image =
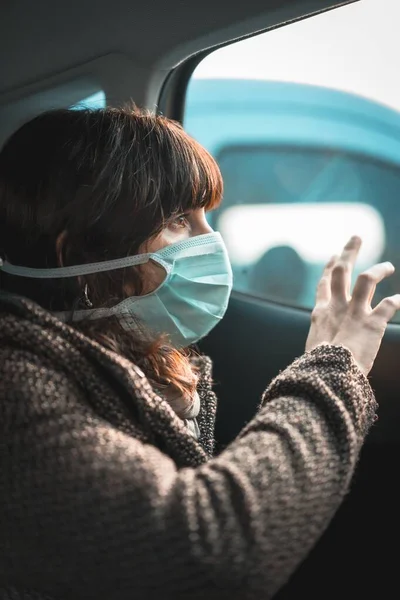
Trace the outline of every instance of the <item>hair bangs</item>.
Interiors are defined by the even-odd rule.
[[[210,153],[198,142],[183,130],[182,126],[178,123],[169,121],[169,131],[173,136],[173,141],[175,160],[179,157],[179,165],[176,172],[175,187],[177,194],[173,203],[178,210],[192,210],[203,208],[207,211],[215,210],[221,203],[223,194],[223,179],[218,164]]]
[[[192,177],[192,208],[203,208],[207,211],[217,209],[221,202],[223,194],[223,182],[221,173],[218,165],[210,153],[197,142],[194,141],[192,148],[193,155],[192,158],[194,166]]]

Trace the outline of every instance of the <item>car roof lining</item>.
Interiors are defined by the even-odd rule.
[[[311,13],[346,3],[333,0],[253,0],[235,3],[225,0],[204,0],[200,3],[186,2],[179,0],[153,0],[138,6],[126,0],[115,0],[110,7],[108,0],[89,1],[82,3],[75,0],[65,3],[60,3],[47,0],[32,4],[31,0],[8,0],[0,6],[0,50],[1,62],[0,95],[110,54],[122,54],[142,69],[168,71],[190,55],[228,40],[248,35],[256,31]]]
[[[141,106],[155,107],[165,80],[172,70],[179,71],[179,67],[188,57],[203,56],[206,50],[317,12],[348,4],[359,0],[253,0],[237,3],[226,0],[205,0],[201,3],[157,0],[137,5],[127,0],[114,0],[111,10],[108,0],[89,0],[83,3],[73,0],[62,4],[47,0],[32,4],[30,0],[6,0],[0,7],[0,146],[15,128],[39,112],[68,105],[97,90],[104,90],[109,104],[118,105],[132,99]]]

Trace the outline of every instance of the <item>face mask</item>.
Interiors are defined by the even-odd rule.
[[[164,268],[167,276],[156,290],[146,295],[130,297],[110,308],[80,310],[73,312],[73,320],[77,321],[88,318],[96,319],[115,315],[126,330],[137,329],[139,323],[154,334],[168,334],[173,345],[183,347],[195,342],[205,336],[215,327],[225,314],[232,287],[232,270],[225,245],[219,232],[195,236],[187,240],[170,245],[156,252],[137,255],[115,260],[76,266],[47,269],[35,269],[13,265],[5,261],[0,267],[5,273],[33,278],[60,278],[84,275],[144,264],[152,260]],[[70,313],[57,313],[58,317],[65,320]]]

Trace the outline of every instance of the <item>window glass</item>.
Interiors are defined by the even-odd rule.
[[[88,108],[93,109],[104,108],[106,105],[106,99],[104,91],[99,91],[86,97],[70,107],[71,109],[78,110]]]
[[[224,201],[220,208],[209,216],[212,226],[220,230],[226,241],[233,266],[236,289],[276,301],[306,308],[313,307],[316,285],[324,265],[332,254],[337,253],[352,234],[359,234],[364,240],[355,274],[377,261],[391,260],[400,271],[400,91],[397,81],[398,37],[394,27],[400,15],[399,0],[385,0],[384,9],[381,0],[365,0],[228,46],[209,55],[197,68],[189,84],[184,125],[218,160],[225,182]],[[400,292],[399,273],[379,286],[376,301],[384,295]]]

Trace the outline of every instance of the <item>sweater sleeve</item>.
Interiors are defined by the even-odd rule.
[[[347,490],[363,439],[374,417],[376,405],[370,386],[355,364],[349,351],[344,348],[324,345],[299,358],[275,379],[264,394],[260,411],[222,454],[199,467],[178,469],[171,459],[158,450],[109,427],[93,417],[80,424],[75,440],[65,433],[77,424],[74,416],[62,415],[62,433],[60,429],[61,416],[51,413],[42,438],[43,422],[36,426],[37,443],[28,435],[13,460],[24,468],[24,480],[11,485],[14,514],[1,516],[2,536],[8,538],[7,559],[11,576],[16,564],[23,565],[27,588],[40,589],[46,583],[45,591],[57,598],[85,598],[108,599],[149,598],[207,600],[258,600],[271,598],[305,557],[325,529]],[[14,548],[12,539],[24,538],[24,547]]]

